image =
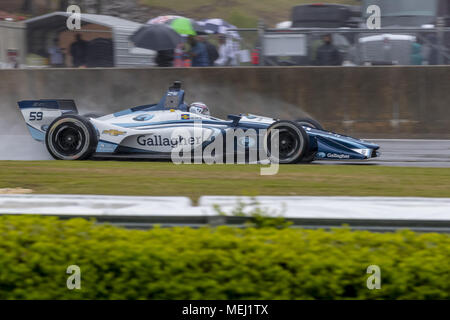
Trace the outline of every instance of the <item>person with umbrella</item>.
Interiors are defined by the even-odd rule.
[[[148,23],[153,24],[165,24],[181,35],[188,38],[188,42],[192,48],[187,52],[187,56],[191,58],[192,62],[192,66],[197,67],[210,66],[214,65],[214,60],[217,59],[218,54],[214,45],[203,39],[202,35],[207,34],[205,31],[203,26],[191,19],[178,16],[162,16],[151,19]],[[179,50],[175,49],[176,61],[176,65],[180,67],[180,56]]]
[[[210,65],[210,64],[207,47],[203,40],[201,36],[197,36],[195,37],[189,34],[188,39],[188,43],[190,44],[191,48],[189,52],[187,54],[191,56],[192,62],[192,66],[195,67],[206,67]]]
[[[233,49],[233,45],[231,41],[227,41],[227,37],[223,34],[219,34],[218,38],[219,44],[219,55],[218,59],[215,60],[215,65],[220,66],[234,66],[238,65],[235,52]]]
[[[137,47],[158,51],[155,61],[159,67],[168,67],[173,66],[174,50],[179,44],[183,42],[183,38],[171,28],[163,24],[152,24],[143,26],[136,31],[130,38],[136,47]]]
[[[167,50],[161,50],[157,51],[157,55],[155,59],[155,63],[156,63],[158,67],[173,67],[174,57],[174,49],[169,49]]]
[[[223,66],[231,65],[234,66],[238,65],[237,57],[237,53],[239,45],[238,43],[241,39],[241,38],[238,32],[230,29],[236,29],[236,27],[230,24],[222,19],[205,19],[207,20],[196,21],[197,25],[202,28],[204,33],[211,34],[219,34],[219,39],[218,56],[214,59],[214,65]],[[233,41],[234,40],[238,42]]]

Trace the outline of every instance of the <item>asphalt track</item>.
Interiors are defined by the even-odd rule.
[[[450,140],[418,140],[396,139],[365,139],[374,142],[380,145],[381,158],[365,161],[316,161],[315,164],[336,165],[356,164],[363,165],[401,166],[420,167],[435,167],[450,168]],[[50,160],[51,158],[46,149],[44,144],[35,141],[28,135],[0,135],[0,160]]]
[[[318,161],[313,163],[328,164],[356,164],[379,165],[387,166],[420,167],[435,167],[450,168],[450,140],[423,140],[413,139],[409,140],[405,139],[377,139],[379,140],[365,139],[374,142],[380,145],[381,157],[367,161],[358,162],[352,161]]]

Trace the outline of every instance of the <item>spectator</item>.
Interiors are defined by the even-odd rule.
[[[411,65],[422,65],[423,63],[422,46],[419,40],[413,43],[412,42],[411,55]]]
[[[76,37],[76,41],[72,44],[70,48],[70,52],[72,57],[72,63],[74,67],[76,67],[85,66],[87,61],[86,62],[87,52],[87,41],[82,40],[81,34],[77,34]]]
[[[201,37],[194,38],[193,36],[189,36],[188,41],[191,47],[191,51],[190,49],[189,54],[191,56],[192,60],[192,66],[195,67],[202,67],[209,66],[209,60],[208,53],[206,45]]]
[[[217,49],[215,45],[211,43],[206,39],[204,42],[206,46],[208,54],[209,62],[209,66],[214,66],[214,62],[219,58],[219,54]]]
[[[87,42],[87,48],[84,66],[88,68],[103,67],[114,67],[113,44],[111,39],[105,38],[97,38]]]
[[[326,66],[341,65],[342,63],[339,51],[336,46],[335,47],[332,43],[332,38],[330,34],[328,34],[323,37],[323,40],[324,44],[319,47],[317,51],[316,61],[316,65]]]
[[[174,59],[173,66],[176,67],[184,67],[184,43],[180,43],[175,49],[174,52]]]
[[[218,59],[215,60],[215,65],[222,66],[233,66],[237,65],[236,56],[231,42],[228,42],[225,35],[219,35],[219,55]]]
[[[251,61],[252,65],[259,65],[260,61],[260,50],[257,46],[256,48],[252,49],[251,54]]]
[[[58,43],[59,43],[58,39],[54,39],[52,46],[48,48],[49,60],[51,66],[55,68],[65,67],[64,66],[64,55],[62,50],[59,46]]]
[[[174,50],[172,49],[168,49],[170,50],[163,50],[157,51],[157,55],[155,59],[155,61],[159,68],[160,67],[173,67],[174,55]]]

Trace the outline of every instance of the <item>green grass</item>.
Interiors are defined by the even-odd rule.
[[[77,162],[63,161],[0,161],[0,188],[11,188],[18,187],[32,189],[34,193],[85,194],[177,196],[188,196],[194,200],[203,195],[278,195],[393,196],[450,197],[450,169],[434,168],[385,167],[366,165],[342,165],[338,166],[316,165],[288,165],[280,166],[279,174],[272,176],[260,176],[260,165],[177,165],[167,162],[84,161]]]
[[[323,0],[319,1],[303,0],[193,0],[189,1],[169,0],[140,0],[140,4],[156,9],[163,14],[177,14],[196,19],[217,18],[221,18],[239,27],[256,27],[258,19],[263,19],[266,24],[273,26],[278,22],[290,20],[292,6],[311,3],[338,3],[355,5],[359,4],[359,1],[353,0]]]

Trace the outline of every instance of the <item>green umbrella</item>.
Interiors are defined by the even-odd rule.
[[[182,17],[174,19],[170,21],[169,26],[178,33],[182,35],[197,35],[192,22],[190,19]]]

